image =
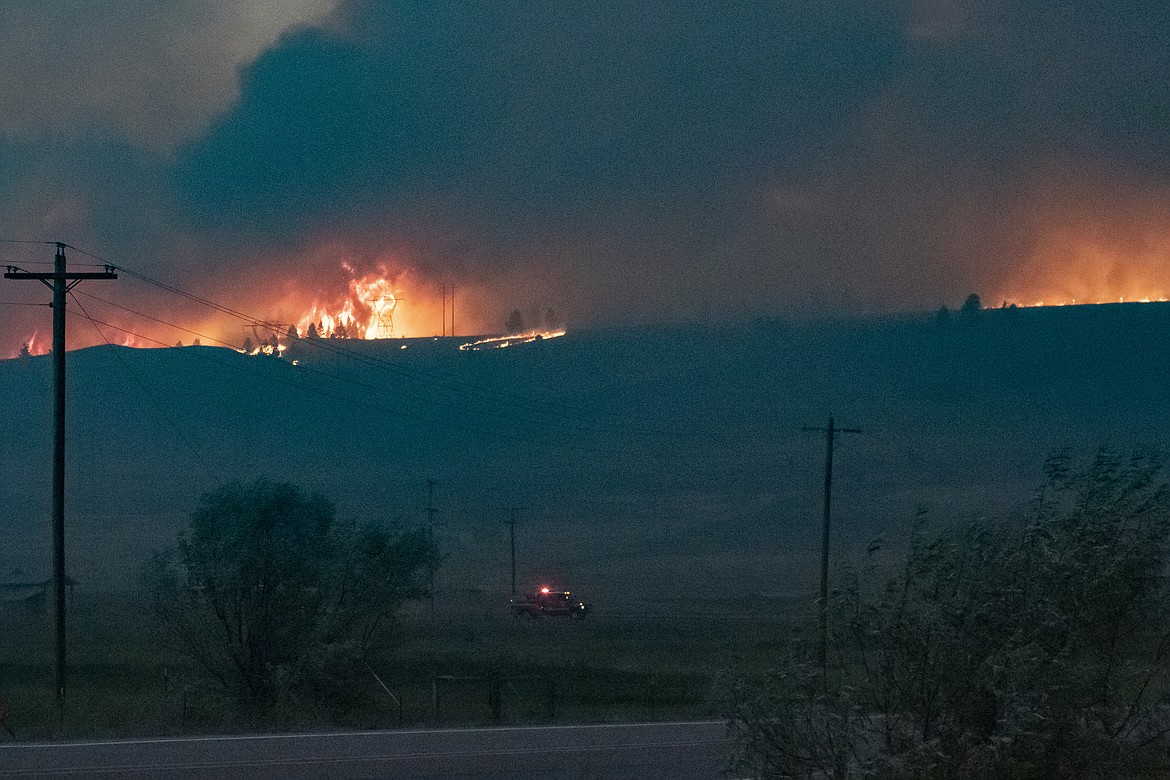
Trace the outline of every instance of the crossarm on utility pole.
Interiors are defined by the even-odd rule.
[[[46,282],[61,278],[75,283],[67,285],[66,291],[73,288],[77,282],[84,280],[109,280],[118,278],[115,272],[90,272],[68,273],[60,277],[54,273],[42,273],[22,271],[13,266],[9,266],[3,278],[18,280],[38,280]],[[48,285],[51,289],[54,285]]]

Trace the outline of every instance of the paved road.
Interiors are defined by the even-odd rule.
[[[189,780],[193,778],[256,780],[309,780],[319,778],[375,780],[394,778],[462,778],[480,780],[565,780],[580,778],[656,780],[714,780],[722,767],[725,724],[719,721],[674,723],[437,730],[139,740],[104,742],[16,744],[0,745],[0,780],[72,777],[99,780]]]

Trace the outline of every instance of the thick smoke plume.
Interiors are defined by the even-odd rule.
[[[1151,31],[1170,29],[1170,8],[1163,3],[921,2],[754,0],[663,5],[643,0],[448,3],[314,2],[287,4],[278,16],[257,5],[192,0],[151,14],[126,1],[87,11],[69,26],[58,56],[46,59],[38,45],[78,4],[56,0],[2,13],[8,65],[0,85],[6,112],[0,124],[0,237],[62,240],[262,317],[292,317],[290,301],[338,295],[350,278],[385,266],[404,281],[402,317],[415,305],[419,330],[440,331],[433,303],[444,284],[458,287],[468,330],[497,330],[510,310],[554,308],[573,324],[721,319],[938,308],[977,290],[987,303],[1164,297],[1170,132],[1170,53]],[[199,307],[155,301],[156,291],[119,283],[118,302],[213,327]],[[48,326],[42,309],[12,309],[0,351],[14,352],[23,338]],[[9,286],[3,300],[36,300],[35,291]],[[5,248],[6,262],[31,261],[29,251]],[[148,327],[122,311],[129,329]]]

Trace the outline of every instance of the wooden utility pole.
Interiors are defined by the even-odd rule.
[[[827,613],[830,539],[833,454],[836,435],[840,433],[861,433],[861,429],[841,428],[837,427],[831,414],[826,427],[816,427],[804,426],[802,430],[826,433],[826,453],[824,483],[820,583],[820,594],[818,606],[819,633],[818,652],[818,661],[827,681],[828,624]]]
[[[504,521],[509,527],[510,535],[511,565],[511,593],[514,597],[517,591],[516,584],[517,579],[516,574],[516,556],[515,533],[519,512],[524,510],[520,507],[505,507],[503,510],[509,513],[509,519]]]
[[[442,307],[442,336],[455,336],[455,285],[441,285]],[[448,334],[447,326],[448,320],[448,297],[450,301],[450,333]]]
[[[438,511],[434,506],[434,487],[438,484],[436,480],[427,478],[428,496],[427,512],[428,520],[428,539],[432,552],[432,560],[428,569],[428,590],[430,610],[430,615],[433,621],[435,615],[435,585],[435,565],[433,559],[435,547],[435,515]]]
[[[63,728],[66,691],[66,601],[64,489],[65,483],[66,317],[66,294],[82,280],[110,280],[118,278],[110,265],[102,272],[68,273],[66,263],[65,244],[57,242],[53,273],[30,273],[9,265],[4,276],[8,279],[41,281],[53,291],[53,333],[54,429],[52,503],[54,604],[55,602],[55,648],[54,681],[55,695],[58,711],[58,727]]]

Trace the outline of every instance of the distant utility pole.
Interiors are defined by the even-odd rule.
[[[442,307],[442,336],[448,335],[447,328],[447,316],[448,296],[450,301],[450,335],[455,337],[455,285],[441,285]]]
[[[861,433],[861,429],[840,428],[835,425],[834,418],[830,415],[826,428],[805,426],[801,430],[826,433],[826,454],[824,484],[820,585],[820,595],[818,612],[819,628],[818,660],[827,681],[828,619],[827,614],[830,532],[833,455],[836,434],[842,433]]]
[[[438,484],[435,479],[427,478],[428,496],[427,512],[428,520],[428,538],[432,551],[432,560],[428,569],[430,614],[433,621],[435,614],[435,597],[434,593],[435,569],[435,564],[433,560],[435,545],[435,516],[438,510],[434,506],[434,487]]]
[[[64,488],[65,484],[66,314],[66,294],[82,280],[110,280],[118,278],[109,265],[104,272],[68,273],[66,265],[65,244],[57,242],[53,273],[30,273],[8,265],[4,278],[22,280],[38,280],[53,290],[53,330],[54,424],[52,515],[54,548],[53,561],[55,608],[55,650],[54,683],[58,711],[59,729],[63,727],[66,687],[66,600]]]
[[[516,596],[516,558],[515,531],[518,520],[518,514],[524,509],[520,507],[504,507],[503,510],[509,513],[509,518],[503,522],[509,526],[510,536],[511,564],[511,594]]]

